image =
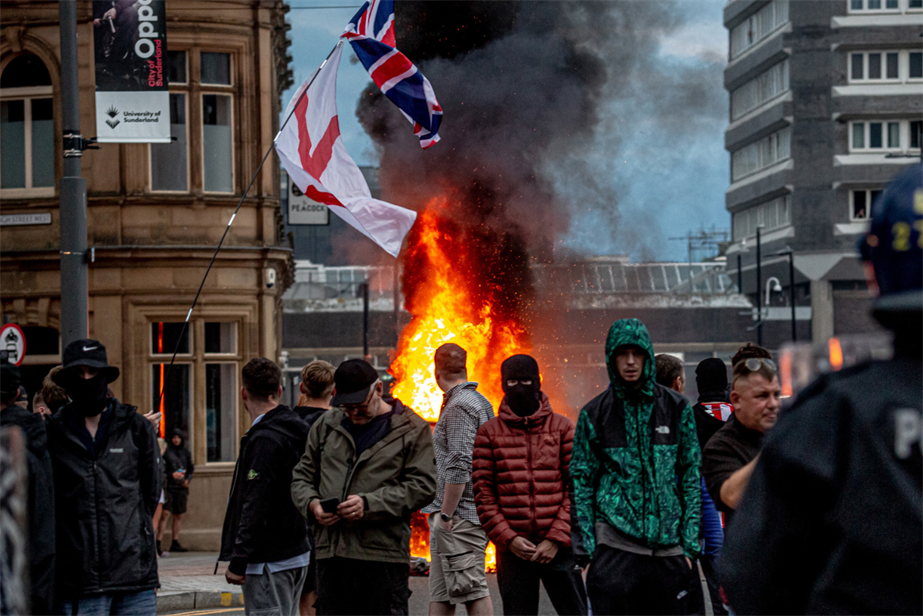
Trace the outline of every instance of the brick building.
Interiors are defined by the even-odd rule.
[[[278,130],[281,92],[291,85],[285,3],[274,0],[172,1],[166,4],[172,137],[171,144],[106,144],[83,154],[82,172],[87,181],[89,334],[106,344],[110,363],[120,368],[122,377],[111,385],[117,397],[144,412],[154,407],[170,355],[179,341],[178,359],[162,405],[165,429],[185,429],[196,466],[183,542],[193,549],[217,549],[239,438],[250,424],[239,398],[239,369],[253,357],[279,358],[281,347],[281,294],[291,282],[291,251],[282,240],[278,161],[274,158],[262,170],[241,209],[205,285],[187,333],[178,341],[180,330],[212,254],[249,179]],[[62,173],[62,136],[58,10],[57,1],[4,1],[0,42],[0,100],[2,115],[0,166],[0,283],[4,321],[22,325],[28,339],[23,374],[31,394],[50,367],[60,363],[60,280],[58,182]],[[93,27],[90,2],[79,1],[77,11],[80,120],[84,137],[95,136]]]

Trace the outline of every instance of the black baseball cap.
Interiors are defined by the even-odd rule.
[[[360,404],[367,399],[371,387],[379,378],[377,371],[367,362],[361,359],[346,360],[338,366],[334,375],[336,393],[331,402],[331,406],[338,406],[354,404]]]
[[[108,365],[105,345],[96,340],[88,339],[81,339],[68,344],[63,353],[63,368],[52,377],[56,384],[63,385],[73,372],[73,368],[83,366],[97,368],[109,384],[114,381],[120,376],[119,368]]]

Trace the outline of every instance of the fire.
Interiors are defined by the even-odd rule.
[[[504,244],[504,238],[477,230],[459,228],[439,213],[447,213],[448,202],[443,197],[432,200],[420,215],[409,238],[403,259],[404,266],[403,287],[406,307],[412,318],[402,333],[389,370],[396,379],[391,389],[394,395],[431,423],[438,421],[443,396],[435,381],[432,359],[437,348],[447,342],[453,342],[467,350],[468,379],[479,382],[478,390],[497,408],[503,396],[499,375],[502,361],[512,355],[531,351],[528,336],[519,316],[524,296],[515,290],[528,275],[528,263],[515,258],[516,252]],[[412,516],[410,550],[412,556],[430,559],[429,528],[425,514],[417,512]],[[487,572],[496,572],[496,547],[489,542],[484,556]]]
[[[430,422],[437,422],[442,398],[433,373],[433,356],[436,349],[446,342],[454,342],[467,350],[468,379],[479,382],[479,390],[497,408],[503,396],[499,377],[500,363],[511,355],[530,351],[526,329],[507,309],[506,289],[481,275],[476,243],[467,242],[465,236],[448,232],[449,223],[436,213],[447,205],[444,199],[436,199],[419,217],[406,250],[404,283],[405,305],[413,318],[403,330],[390,370],[396,380],[392,388],[393,394]]]

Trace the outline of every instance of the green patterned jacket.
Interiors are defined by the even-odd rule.
[[[572,542],[577,559],[592,558],[596,545],[595,522],[604,522],[654,550],[680,545],[687,556],[695,558],[700,554],[699,531],[701,512],[701,454],[696,434],[693,411],[684,397],[656,383],[653,348],[647,328],[637,318],[615,321],[609,332],[605,348],[611,387],[588,403],[580,412],[575,435],[570,469],[573,480],[572,507]],[[623,346],[640,347],[647,355],[639,387],[633,390],[617,373],[614,351]]]

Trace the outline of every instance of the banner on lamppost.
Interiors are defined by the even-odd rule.
[[[170,118],[165,9],[165,0],[95,0],[92,4],[95,54],[97,141],[103,143],[170,143]]]

